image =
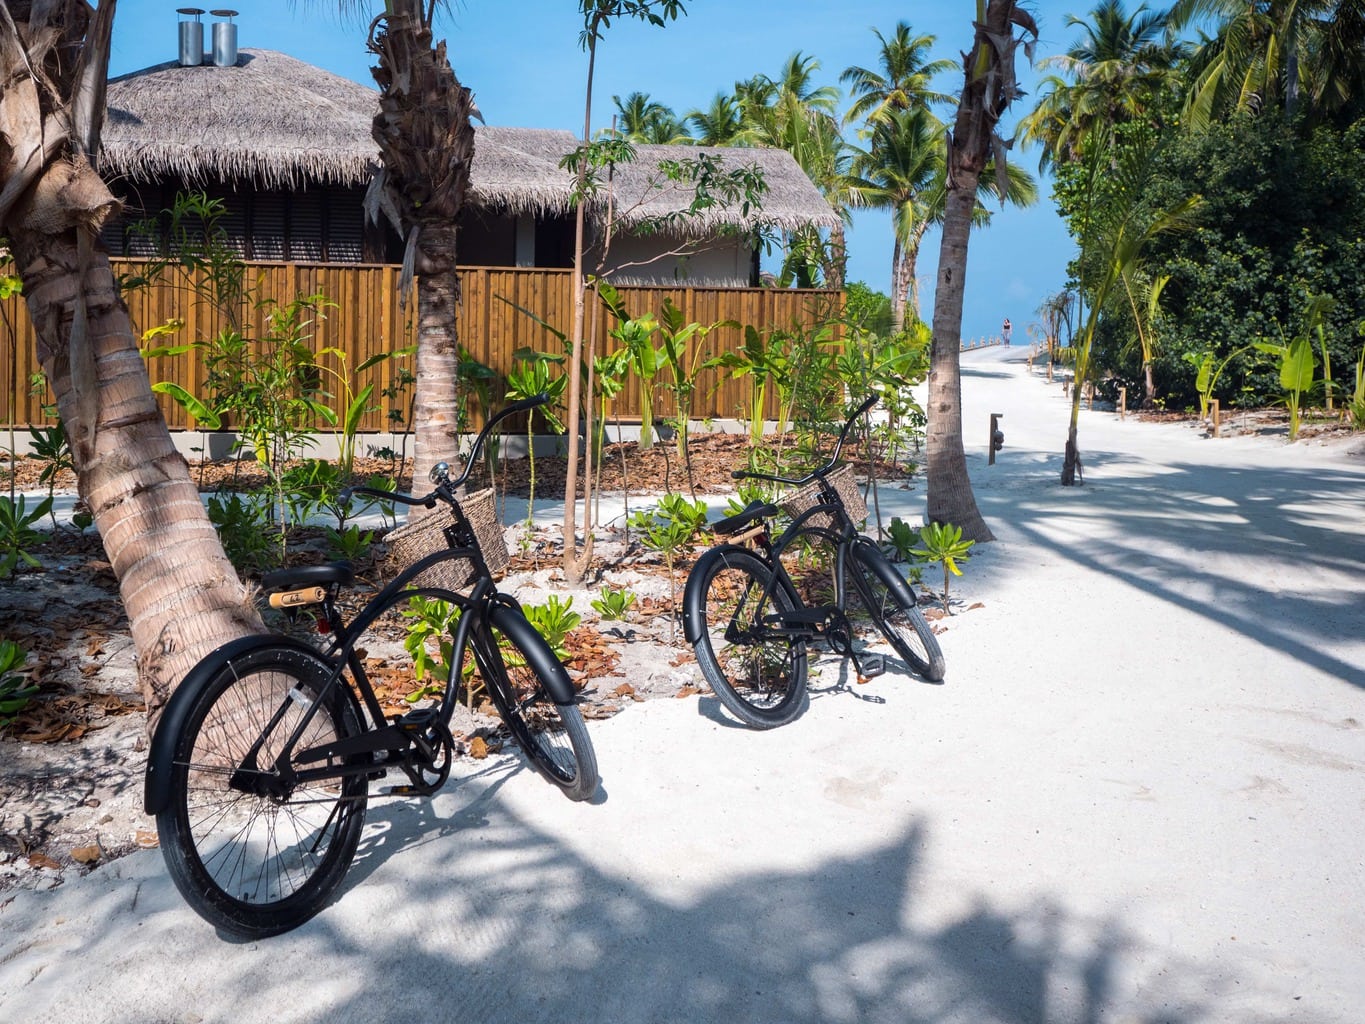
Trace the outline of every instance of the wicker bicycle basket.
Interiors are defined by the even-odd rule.
[[[867,518],[868,510],[865,500],[854,478],[852,464],[844,464],[827,475],[826,479],[833,487],[840,499],[851,521],[856,525]],[[781,500],[781,507],[792,520],[820,503],[820,482],[815,480],[793,491]],[[810,525],[823,528],[831,528],[834,522],[829,514],[816,514],[805,522]]]
[[[448,533],[456,524],[454,513],[443,505],[414,523],[404,525],[388,533],[385,538],[388,548],[388,571],[391,578],[425,557],[454,545]],[[458,505],[473,529],[478,547],[490,572],[496,575],[506,568],[511,559],[497,514],[494,492],[489,488],[461,498]],[[414,582],[418,586],[433,586],[457,591],[465,587],[474,577],[474,563],[468,557],[438,562],[420,575]]]

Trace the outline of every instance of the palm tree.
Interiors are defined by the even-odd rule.
[[[1143,4],[1130,14],[1125,11],[1122,0],[1102,0],[1091,11],[1087,20],[1068,15],[1067,26],[1081,28],[1081,38],[1063,55],[1047,59],[1042,65],[1062,71],[1045,77],[1040,99],[1034,110],[1020,120],[1019,134],[1025,141],[1042,144],[1042,165],[1077,160],[1084,140],[1097,132],[1107,132],[1121,122],[1158,117],[1163,101],[1178,79],[1173,71],[1185,50],[1169,41],[1169,23],[1166,14],[1148,11]]]
[[[373,134],[380,147],[382,166],[371,185],[368,207],[387,211],[406,241],[402,287],[404,294],[416,279],[418,344],[415,395],[414,487],[421,488],[431,468],[457,450],[460,426],[459,357],[456,316],[459,291],[456,273],[456,220],[465,202],[474,147],[472,95],[457,79],[447,59],[445,41],[433,44],[432,22],[434,3],[418,0],[385,0],[386,10],[370,24],[369,49],[379,60],[372,72],[380,89],[380,109],[374,120]]]
[[[734,96],[719,91],[706,109],[695,109],[685,114],[684,121],[691,132],[692,139],[697,145],[712,146],[734,146],[740,138],[744,125],[740,107]]]
[[[1105,173],[1108,186],[1087,217],[1081,252],[1098,266],[1089,286],[1089,310],[1076,340],[1071,411],[1061,482],[1065,486],[1077,484],[1081,462],[1077,439],[1081,390],[1091,371],[1091,353],[1099,324],[1110,311],[1115,290],[1121,288],[1138,318],[1151,313],[1156,301],[1148,289],[1144,294],[1146,310],[1138,310],[1134,282],[1149,278],[1142,258],[1147,244],[1160,233],[1187,227],[1201,200],[1198,196],[1188,197],[1168,208],[1158,209],[1146,201],[1154,171],[1156,147],[1142,142],[1124,147]]]
[[[1013,34],[1016,27],[1036,40],[1037,28],[1032,17],[1013,0],[978,0],[972,47],[964,56],[965,81],[949,143],[946,196],[933,321],[927,433],[928,516],[932,521],[960,526],[966,539],[981,541],[994,539],[977,507],[966,467],[961,425],[960,334],[969,234],[975,214],[980,177],[993,155],[1001,163],[1006,149],[995,130],[998,121],[1019,93],[1014,67],[1015,51],[1022,41]],[[996,171],[1003,180],[1004,167]]]
[[[1187,115],[1195,127],[1207,124],[1211,118],[1239,110],[1282,109],[1286,116],[1293,116],[1303,96],[1327,109],[1339,108],[1362,82],[1360,52],[1365,39],[1365,7],[1357,0],[1180,0],[1172,10],[1172,20],[1180,27],[1198,18],[1211,16],[1223,19],[1215,36],[1201,47],[1187,105]]]
[[[858,204],[891,211],[893,227],[891,298],[893,334],[904,328],[907,299],[918,316],[917,260],[920,243],[933,218],[930,196],[937,184],[940,198],[943,194],[942,187],[945,151],[943,143],[944,126],[925,108],[887,110],[873,125],[868,151],[859,151],[853,162],[853,193]]]
[[[873,123],[893,113],[937,103],[951,104],[953,96],[933,91],[930,86],[934,76],[951,70],[956,65],[948,59],[928,61],[925,56],[936,40],[934,35],[912,36],[912,29],[906,21],[897,24],[889,40],[879,30],[873,29],[879,43],[878,70],[852,65],[841,73],[840,82],[847,84],[854,100],[844,118],[845,125],[858,121]]]
[[[104,114],[104,93],[115,4],[106,0],[93,9],[86,0],[56,0],[47,4],[0,3],[0,67],[4,73],[5,145],[0,147],[0,234],[7,236],[37,336],[37,356],[54,392],[73,455],[79,494],[90,507],[119,586],[138,656],[140,684],[153,727],[171,690],[201,657],[228,640],[262,630],[262,624],[210,524],[185,460],[177,453],[158,407],[107,257],[97,240],[101,224],[118,204],[93,168]]]
[[[613,136],[635,142],[649,144],[673,144],[684,141],[690,141],[684,126],[672,109],[651,99],[648,94],[637,91],[630,93],[624,100],[614,94],[612,98],[618,112]]]
[[[765,146],[788,150],[843,222],[848,223],[851,198],[848,175],[851,155],[834,114],[839,91],[831,86],[815,86],[814,78],[821,65],[815,58],[796,53],[789,57],[774,79],[762,74],[736,84],[734,104],[739,108],[742,126],[733,138],[733,144]],[[841,288],[846,260],[843,229],[836,229],[827,242],[812,230],[794,232],[787,237],[783,276],[804,287],[815,285],[821,275],[827,287]]]

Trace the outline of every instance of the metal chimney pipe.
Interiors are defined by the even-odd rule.
[[[211,16],[226,18],[230,20],[216,22],[212,25],[213,59],[215,66],[222,67],[235,66],[238,58],[237,37],[237,26],[230,19],[238,14],[236,10],[219,9],[210,11]]]
[[[205,13],[203,9],[187,7],[177,9],[177,13],[193,20],[179,20],[179,65],[187,67],[199,66],[204,60],[204,40],[203,25],[199,18]]]

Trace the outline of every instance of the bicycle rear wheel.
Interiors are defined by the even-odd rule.
[[[243,938],[262,938],[296,928],[319,911],[342,880],[354,856],[364,823],[368,782],[363,774],[287,786],[280,783],[275,763],[283,745],[324,690],[332,669],[318,656],[288,645],[256,648],[222,663],[201,685],[174,743],[170,773],[170,802],[156,817],[161,850],[173,881],[191,907],[216,927]],[[295,747],[298,752],[362,733],[362,726],[354,699],[344,685],[332,686]],[[323,759],[292,767],[312,769],[357,762],[367,754],[342,760]]]
[[[854,589],[870,617],[897,653],[915,673],[932,682],[942,681],[945,671],[945,660],[936,638],[917,606],[908,584],[871,541],[861,538],[849,547],[847,565]]]
[[[557,687],[564,694],[572,690],[567,674],[551,649],[519,609],[496,605],[491,612],[488,628],[492,643],[488,645],[482,669],[488,693],[509,731],[539,774],[560,789],[572,801],[590,800],[600,785],[595,754],[581,712],[575,704],[556,702],[546,681],[557,675],[562,677]]]
[[[772,728],[793,721],[806,706],[808,660],[805,642],[782,629],[782,617],[796,609],[796,602],[785,588],[776,583],[771,569],[757,556],[737,548],[721,547],[705,553],[692,570],[686,590],[686,601],[700,605],[687,611],[688,618],[705,624],[694,640],[694,651],[702,674],[724,706],[743,723],[758,730]]]

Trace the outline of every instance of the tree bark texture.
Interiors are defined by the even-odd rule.
[[[96,149],[114,4],[105,2],[95,13],[81,0],[55,5],[8,3],[0,13],[0,179],[0,229],[9,239],[37,338],[37,357],[50,382],[73,454],[80,497],[88,504],[118,582],[137,651],[141,686],[152,728],[170,691],[201,657],[226,641],[263,628],[249,596],[223,552],[184,460],[176,451],[152,393],[147,372],[107,260],[96,241],[100,225],[117,204],[85,155]]]
[[[380,89],[380,109],[373,122],[373,136],[380,148],[383,167],[371,194],[399,225],[407,243],[402,288],[415,278],[417,286],[418,350],[414,412],[414,491],[424,491],[431,466],[457,454],[459,424],[458,340],[456,323],[459,289],[456,268],[456,220],[465,202],[474,147],[472,94],[457,79],[447,58],[445,41],[435,44],[422,0],[392,0],[390,11],[372,23],[369,46],[379,62],[371,71]]]
[[[934,311],[929,397],[927,447],[928,478],[927,499],[929,520],[961,526],[964,537],[978,541],[995,539],[978,510],[968,475],[962,441],[960,355],[962,310],[970,230],[980,176],[991,158],[995,158],[1002,197],[1006,190],[1005,145],[995,132],[996,123],[1018,93],[1014,70],[1014,52],[1021,41],[1014,36],[1015,26],[1037,38],[1034,20],[1012,0],[988,0],[984,22],[974,23],[975,40],[964,56],[965,82],[952,132],[947,135],[947,192]]]
[[[962,528],[964,537],[978,542],[995,539],[976,505],[966,464],[963,440],[960,362],[960,325],[969,231],[977,194],[974,187],[949,192],[942,235],[930,362],[928,422],[926,440],[927,504],[928,519],[938,523],[950,523]],[[941,328],[951,320],[955,325],[950,331]]]

